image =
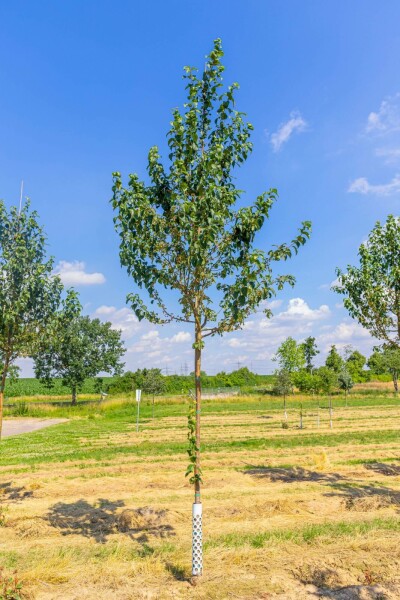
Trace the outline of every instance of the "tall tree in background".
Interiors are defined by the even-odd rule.
[[[342,358],[338,352],[335,345],[332,345],[326,359],[325,363],[326,367],[327,367],[336,373],[338,373],[342,370],[344,366],[344,362]]]
[[[337,292],[345,296],[344,305],[351,315],[376,338],[393,347],[400,347],[400,218],[389,215],[385,224],[377,222],[365,243],[361,244],[359,251],[360,262],[359,266],[352,266],[348,265],[346,273],[337,268],[338,283],[332,288]]]
[[[398,380],[400,372],[400,348],[396,348],[391,346],[384,346],[383,351],[383,355],[386,372],[389,372],[392,376],[393,383],[396,395],[398,393]]]
[[[81,308],[75,294],[71,292],[65,301],[63,309],[59,314],[53,325],[42,338],[34,358],[35,375],[51,387],[53,378],[62,378],[63,384],[71,389],[72,404],[76,404],[78,392],[87,378],[96,377],[99,373],[104,372],[114,375],[120,374],[123,366],[120,359],[126,351],[121,340],[121,332],[111,328],[111,323],[103,323],[98,319],[91,319],[87,316],[81,316],[80,312]]]
[[[357,350],[353,350],[348,356],[345,363],[345,367],[351,376],[354,381],[359,382],[363,380],[363,375],[365,375],[364,367],[366,363],[366,357]]]
[[[46,237],[38,221],[38,214],[30,209],[29,201],[19,210],[13,206],[8,212],[3,202],[0,202],[0,439],[2,430],[4,392],[7,378],[11,374],[15,374],[15,360],[19,357],[30,356],[35,350],[39,336],[50,324],[59,307],[63,287],[59,278],[52,276],[53,260],[46,257]]]
[[[305,340],[301,345],[304,355],[306,366],[307,371],[311,373],[314,366],[312,361],[315,356],[321,352],[317,348],[315,337],[308,336]]]
[[[303,223],[298,235],[290,244],[275,245],[268,251],[254,248],[255,235],[261,229],[277,197],[277,191],[272,189],[259,195],[251,207],[234,208],[242,193],[234,184],[234,172],[247,158],[252,149],[250,135],[253,128],[235,108],[236,83],[223,90],[222,78],[223,70],[221,40],[216,40],[200,77],[195,68],[185,67],[185,83],[187,100],[183,110],[175,109],[168,137],[169,163],[164,167],[157,147],[151,147],[148,157],[149,185],[145,184],[136,174],[130,175],[127,189],[123,187],[120,173],[114,173],[113,206],[116,211],[115,224],[120,236],[120,259],[139,288],[145,288],[151,307],[135,292],[127,298],[138,318],[161,324],[173,321],[190,324],[194,331],[195,393],[195,410],[189,419],[189,475],[195,491],[193,510],[193,576],[200,575],[202,570],[200,431],[201,397],[201,359],[205,338],[238,329],[262,301],[270,298],[287,283],[294,285],[293,275],[273,275],[273,263],[290,258],[306,241],[310,233],[310,222]],[[180,311],[169,308],[163,290],[174,290]]]
[[[371,372],[376,375],[381,375],[387,373],[387,367],[383,353],[383,349],[380,347],[375,347],[373,352],[371,356],[367,359],[367,365]]]
[[[305,367],[305,357],[303,344],[298,344],[292,337],[288,337],[279,347],[273,360],[278,362],[281,370],[285,371],[291,374]]]

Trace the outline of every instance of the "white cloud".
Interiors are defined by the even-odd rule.
[[[85,263],[81,261],[75,261],[71,262],[65,261],[60,261],[55,269],[55,274],[60,276],[63,283],[67,285],[96,285],[105,283],[106,280],[104,275],[100,272],[88,273],[85,270]]]
[[[290,119],[280,125],[278,129],[275,133],[271,134],[270,141],[272,145],[274,152],[278,152],[285,143],[289,140],[293,133],[297,133],[305,131],[307,127],[307,123],[298,111],[293,111],[290,115]]]
[[[96,317],[103,318],[112,323],[112,328],[122,331],[122,337],[125,339],[129,339],[140,330],[144,326],[140,324],[135,314],[129,309],[125,307],[120,310],[113,306],[102,305],[95,310],[94,315]]]
[[[308,321],[313,321],[323,319],[330,316],[330,308],[326,305],[322,305],[317,309],[311,309],[305,300],[301,298],[294,298],[289,301],[287,310],[278,314],[275,318],[281,321],[297,319]]]
[[[99,307],[95,310],[96,315],[110,315],[116,312],[117,309],[113,306],[109,306],[103,305]]]
[[[282,305],[282,300],[278,299],[270,301],[269,300],[266,304],[267,307],[272,310],[278,308]]]
[[[400,93],[398,93],[393,96],[388,97],[382,101],[378,111],[369,113],[366,126],[366,132],[372,134],[388,134],[396,131],[400,131]]]
[[[192,338],[191,334],[188,332],[185,332],[181,331],[171,337],[170,340],[173,343],[178,343],[187,342],[191,340]]]
[[[350,193],[359,193],[365,195],[370,194],[380,196],[386,196],[394,194],[400,192],[400,175],[396,175],[390,182],[386,184],[382,184],[374,185],[369,183],[367,179],[363,177],[355,180],[351,183],[347,191]]]
[[[321,345],[323,352],[327,352],[332,344],[336,345],[338,349],[343,349],[346,345],[351,344],[361,351],[368,352],[372,349],[372,346],[377,342],[371,337],[370,333],[355,321],[343,321],[334,327],[332,330],[317,337],[317,343]]]

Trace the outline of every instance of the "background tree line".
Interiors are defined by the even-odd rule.
[[[297,342],[293,338],[289,337],[279,346],[274,359],[280,365],[275,374],[274,390],[281,395],[286,395],[292,392],[295,386],[302,393],[330,393],[334,388],[342,389],[347,394],[355,384],[378,379],[388,380],[392,379],[396,393],[398,392],[398,378],[400,370],[400,349],[384,345],[376,348],[368,359],[350,345],[344,347],[343,352],[339,353],[335,345],[331,346],[324,365],[314,367],[314,359],[319,353],[314,337],[309,337],[302,343]]]

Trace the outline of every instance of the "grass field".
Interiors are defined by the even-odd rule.
[[[158,404],[152,421],[150,405],[143,403],[141,432],[135,433],[136,405],[118,400],[97,407],[57,408],[35,408],[38,416],[69,416],[70,422],[0,442],[0,561],[4,577],[16,570],[26,596],[40,600],[115,599],[240,599],[245,600],[326,598],[347,599],[400,599],[400,405],[393,396],[351,397],[349,408],[336,398],[331,430],[326,399],[321,399],[318,428],[316,401],[301,399],[289,403],[289,429],[282,429],[283,412],[279,398],[255,397],[205,401],[203,414],[204,526],[204,575],[198,587],[189,584],[190,566],[192,489],[183,476],[186,466],[186,407],[179,401]],[[299,430],[299,401],[303,401],[303,430]]]

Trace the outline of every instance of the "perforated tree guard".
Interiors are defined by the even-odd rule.
[[[202,546],[202,503],[194,503],[192,513],[193,518],[192,523],[192,575],[194,576],[202,574],[203,567]]]

